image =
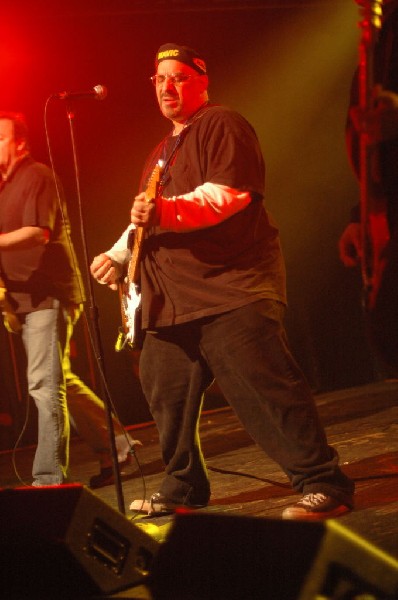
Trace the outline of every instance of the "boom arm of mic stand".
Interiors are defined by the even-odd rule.
[[[87,243],[81,201],[79,167],[78,163],[74,127],[74,120],[75,114],[67,104],[67,114],[69,122],[72,149],[79,209],[81,233],[87,282],[90,318],[92,323],[96,357],[96,361],[99,369],[101,384],[102,395],[104,402],[112,461],[116,492],[119,511],[125,515],[125,507],[121,482],[121,477],[119,468],[112,415],[112,411],[111,400],[105,374],[104,358],[99,323],[99,312],[94,300],[94,295],[92,281],[89,266],[89,261],[87,247]]]

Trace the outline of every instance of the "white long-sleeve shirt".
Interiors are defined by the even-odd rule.
[[[184,195],[167,198],[161,197],[156,200],[156,208],[159,219],[159,228],[179,232],[183,232],[207,228],[218,224],[246,207],[251,201],[250,192],[237,190],[224,185],[206,182],[193,191]],[[130,259],[131,255],[128,245],[128,238],[135,225],[130,224],[111,248],[104,253],[114,261],[122,265],[127,263]]]

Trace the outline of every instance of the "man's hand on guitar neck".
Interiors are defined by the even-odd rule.
[[[90,270],[93,277],[98,283],[109,286],[113,290],[117,290],[118,287],[117,282],[120,276],[120,265],[110,259],[105,253],[102,253],[94,258],[90,266]]]
[[[348,224],[348,225],[341,236],[338,244],[340,260],[341,260],[345,267],[354,267],[358,265],[360,261],[362,251],[361,246],[361,228],[360,223],[353,222]]]
[[[154,201],[150,199],[148,200],[145,191],[135,197],[131,211],[131,222],[137,227],[150,227],[159,223],[159,217],[156,205]]]

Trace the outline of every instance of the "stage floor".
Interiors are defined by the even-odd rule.
[[[393,380],[317,395],[316,400],[321,418],[326,428],[329,442],[338,450],[343,469],[356,483],[355,510],[341,517],[340,523],[392,557],[398,560],[398,381]],[[203,450],[210,473],[212,492],[210,506],[200,512],[278,519],[283,509],[298,498],[291,490],[284,473],[250,440],[229,407],[202,414],[200,430]],[[127,519],[143,519],[128,509],[132,501],[156,492],[162,478],[163,466],[160,458],[157,432],[153,422],[129,428],[132,437],[142,442],[142,447],[138,447],[136,457],[140,465],[129,465],[122,477],[122,496],[118,495],[114,485],[93,490],[94,494],[108,505],[120,511],[122,502]],[[98,466],[91,451],[82,440],[74,437],[71,444],[71,480],[87,486],[90,476],[98,472]],[[18,487],[22,485],[15,472],[12,452],[0,453],[0,487]],[[34,447],[17,449],[14,454],[16,467],[21,480],[29,484]],[[149,525],[155,525],[160,536],[167,531],[173,519],[169,516],[144,520]]]

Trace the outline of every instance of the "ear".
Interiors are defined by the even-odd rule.
[[[21,140],[17,142],[16,147],[18,153],[21,153],[25,151],[26,149],[26,140]]]

